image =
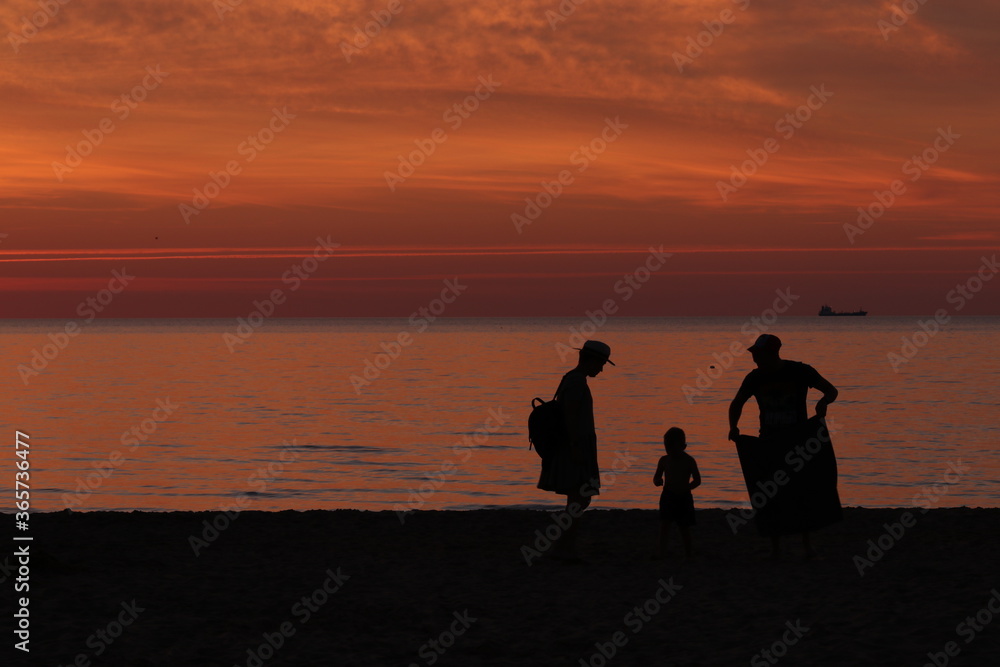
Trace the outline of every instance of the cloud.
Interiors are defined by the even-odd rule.
[[[928,2],[885,40],[877,22],[891,15],[893,3],[814,3],[610,1],[582,3],[553,29],[545,12],[559,12],[559,1],[408,1],[347,61],[342,48],[387,8],[383,1],[238,3],[221,15],[210,0],[69,2],[28,42],[0,54],[0,113],[14,131],[0,151],[0,207],[4,212],[5,248],[151,248],[156,238],[175,248],[302,246],[315,234],[337,230],[346,244],[475,247],[508,244],[516,237],[510,218],[563,170],[572,170],[574,181],[519,240],[555,247],[569,237],[586,244],[637,245],[667,240],[685,246],[760,247],[762,237],[769,245],[812,248],[843,243],[842,225],[899,175],[902,163],[931,143],[939,127],[952,125],[963,137],[900,199],[863,241],[879,249],[951,242],[995,224],[998,198],[996,90],[983,76],[997,69],[1000,46],[987,28],[1000,20],[1000,6],[966,0]],[[776,133],[776,124],[807,102],[812,86],[826,86],[834,94],[724,203],[716,187]],[[188,226],[177,211],[233,160],[242,170]],[[439,128],[448,134],[405,182],[390,192],[384,177]],[[239,146],[262,131],[275,108],[288,108],[297,118],[249,162]],[[142,82],[147,67],[161,66],[170,75],[122,120],[112,105]],[[597,140],[607,117],[629,125],[584,171],[572,162],[575,152]],[[52,163],[64,161],[108,117],[115,126],[60,183]],[[446,121],[447,112],[470,98],[485,75],[501,85],[455,128]],[[16,0],[0,8],[0,23],[12,31],[38,6],[30,0]],[[691,59],[679,72],[676,54]]]

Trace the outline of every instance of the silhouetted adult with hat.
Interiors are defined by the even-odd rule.
[[[767,471],[767,480],[773,483],[779,497],[766,499],[768,514],[775,519],[764,528],[758,523],[761,532],[772,538],[772,557],[779,554],[779,535],[801,531],[806,558],[813,556],[808,531],[793,529],[811,522],[821,526],[839,519],[839,499],[836,495],[836,469],[824,421],[828,405],[837,398],[838,390],[809,364],[780,358],[781,341],[776,335],[762,334],[749,349],[757,368],[747,375],[729,407],[729,439],[740,444],[742,439],[738,426],[744,404],[753,396],[759,407],[760,436],[759,446],[769,446],[773,452],[773,470]],[[832,493],[818,499],[817,510],[809,505],[817,499],[810,496],[814,478],[827,482],[817,470],[829,464],[833,472]],[[807,396],[810,388],[818,389],[823,395],[815,406],[815,418],[808,417]],[[806,442],[815,447],[817,460],[823,456],[830,457],[808,468],[811,453],[801,448]],[[788,476],[785,484],[773,482],[787,477],[772,477],[780,472]],[[819,440],[825,437],[826,449],[822,449]],[[741,452],[741,461],[747,474],[747,465]],[[817,516],[801,518],[810,511]],[[763,508],[756,508],[759,518]]]
[[[567,496],[566,510],[572,520],[557,541],[552,554],[555,559],[579,561],[576,544],[580,518],[594,496],[599,494],[600,478],[597,455],[597,444],[592,397],[587,381],[587,377],[596,377],[610,361],[611,348],[601,341],[587,340],[579,351],[578,365],[564,375],[558,389],[556,398],[562,408],[566,427],[566,440],[557,452],[543,460],[538,488]]]

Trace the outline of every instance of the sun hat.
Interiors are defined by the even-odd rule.
[[[610,360],[611,348],[606,344],[600,341],[592,340],[588,340],[584,343],[582,348],[575,348],[575,349],[592,353],[614,366],[615,364]]]

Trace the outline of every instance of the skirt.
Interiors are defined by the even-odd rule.
[[[548,457],[543,459],[541,472],[537,488],[559,494],[571,496],[577,495],[587,497],[599,495],[600,478],[596,447],[596,433],[573,450],[565,447],[558,450]]]

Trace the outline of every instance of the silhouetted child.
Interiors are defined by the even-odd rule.
[[[667,555],[666,547],[669,529],[672,523],[677,523],[681,536],[686,556],[690,557],[692,550],[690,527],[695,524],[695,515],[692,490],[700,485],[701,478],[695,459],[685,452],[687,446],[684,430],[672,426],[664,435],[664,447],[667,454],[660,458],[653,480],[654,485],[663,487],[661,494],[659,508],[661,524],[659,545],[654,557],[661,558]]]

